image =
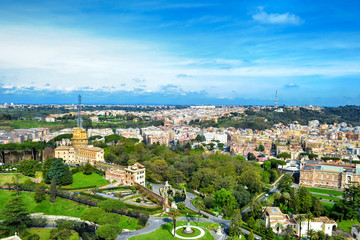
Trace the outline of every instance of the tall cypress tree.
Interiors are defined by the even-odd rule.
[[[18,233],[23,230],[26,229],[26,225],[30,223],[30,219],[29,214],[22,200],[21,196],[15,196],[10,199],[6,204],[4,208],[1,212],[4,219],[1,225],[5,229],[9,230],[11,234]]]
[[[66,165],[65,164],[64,169],[63,175],[61,179],[61,184],[64,185],[68,185],[72,183],[73,183],[73,177],[71,173],[70,169],[68,165]]]
[[[51,167],[48,173],[48,178],[52,180],[53,178],[54,176],[55,178],[57,186],[61,184],[61,180],[63,176],[65,169],[64,163],[63,163],[62,159],[59,159],[59,158],[52,162]]]
[[[55,202],[56,198],[56,181],[55,176],[54,176],[51,181],[50,192],[50,200],[53,204]]]

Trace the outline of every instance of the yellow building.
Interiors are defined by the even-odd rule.
[[[76,127],[74,130],[73,135],[73,139],[72,137],[71,142],[73,147],[86,146],[88,145],[88,141],[87,134],[86,130],[80,127]]]
[[[72,146],[60,146],[55,149],[55,157],[63,159],[65,163],[70,164],[84,165],[88,162],[93,165],[99,162],[104,162],[104,149],[97,147],[93,147],[92,145],[88,145],[88,140],[86,130],[80,127],[76,127],[73,133],[73,137],[71,141]]]

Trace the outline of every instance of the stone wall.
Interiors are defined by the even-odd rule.
[[[151,195],[155,198],[159,200],[159,205],[162,205],[160,206],[164,205],[165,201],[165,200],[166,199],[161,196],[157,194],[145,187],[137,183],[135,183],[135,186],[139,187],[139,188],[144,190],[146,193]]]

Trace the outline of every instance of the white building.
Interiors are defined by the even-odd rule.
[[[271,227],[275,233],[281,233],[284,228],[288,225],[292,227],[295,233],[300,236],[300,222],[297,221],[294,215],[292,219],[289,215],[282,213],[278,207],[265,207],[264,210],[263,218],[265,221],[265,225],[267,228]],[[307,220],[301,221],[301,236],[306,236],[309,229],[311,229],[317,231],[323,231],[326,235],[332,236],[332,231],[337,227],[337,223],[333,220],[332,220],[325,216],[321,216],[310,221],[310,224]],[[310,226],[308,230],[308,225]]]

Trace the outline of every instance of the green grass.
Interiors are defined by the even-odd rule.
[[[108,181],[101,176],[95,173],[89,174],[91,175],[86,175],[81,172],[79,172],[73,175],[73,182],[71,185],[63,186],[64,189],[69,188],[73,189],[80,188],[78,189],[96,186],[99,187],[109,184],[109,181]]]
[[[50,203],[49,196],[47,195],[45,200],[37,204],[34,200],[34,193],[24,192],[20,192],[20,197],[21,195],[24,203],[25,203],[26,207],[30,213],[36,213],[41,212],[47,215],[59,215],[75,217],[80,217],[82,213],[87,207],[87,206],[72,201],[57,197],[55,203],[53,204]],[[141,228],[139,224],[137,219],[125,216],[121,216],[120,221],[120,227],[124,229],[128,229],[133,230]],[[16,196],[16,192],[14,191],[0,190],[0,211],[2,210],[6,203],[11,197]],[[0,219],[4,219],[3,218],[0,214]]]
[[[311,195],[320,199],[330,200],[332,201],[339,202],[341,199],[337,197],[333,197],[325,195],[311,194]]]
[[[40,236],[40,240],[46,240],[50,239],[50,231],[53,229],[43,228],[31,228],[27,229],[27,231],[29,233],[26,237],[22,237],[23,240],[27,240],[29,236],[35,233],[39,235]],[[70,236],[69,240],[79,240],[80,238],[78,233],[74,231],[71,231],[72,235]]]
[[[321,202],[325,210],[330,213],[331,212],[334,210],[335,206],[335,205],[334,203],[322,202]]]
[[[338,228],[339,228],[345,231],[350,233],[351,231],[352,224],[353,225],[355,224],[360,225],[359,221],[355,219],[356,220],[350,221],[352,220],[344,220],[338,223]]]
[[[8,182],[13,182],[13,177],[14,179],[15,175],[19,175],[19,183],[23,183],[27,180],[29,180],[31,179],[21,174],[0,174],[0,186],[5,186],[5,183]]]
[[[46,127],[50,128],[50,131],[54,131],[70,127],[75,127],[76,125],[76,120],[71,120],[67,123],[58,122],[50,123],[44,121],[32,120],[9,120],[7,121],[3,121],[2,120],[0,129],[4,128],[5,129],[9,128],[14,129],[26,129],[40,127]]]
[[[137,219],[125,216],[121,216],[119,226],[123,229],[135,230],[138,229],[142,228],[142,226],[138,224],[138,220]]]
[[[199,229],[195,228],[193,228],[191,229],[195,231],[194,232],[190,234],[186,234],[182,232],[185,228],[180,228],[176,230],[176,234],[180,236],[187,237],[195,237],[199,235],[201,234],[199,233],[201,233]]]
[[[306,188],[309,192],[316,193],[329,194],[338,196],[342,196],[343,195],[343,191],[338,191],[330,189],[314,188],[306,187]]]
[[[172,234],[173,228],[173,223],[169,223],[162,226],[153,232],[148,234],[143,235],[135,236],[129,239],[130,240],[162,240],[181,239],[179,238],[174,238]],[[210,232],[207,230],[203,228],[205,231],[205,235],[200,239],[205,240],[212,240],[214,239]],[[177,226],[187,225],[187,222],[177,222]],[[208,223],[200,223],[200,226],[209,226],[214,224]],[[197,226],[197,224],[192,223],[193,226]]]
[[[36,213],[41,212],[47,215],[60,215],[76,217],[80,217],[85,208],[88,208],[84,205],[82,205],[75,202],[57,197],[56,202],[53,204],[50,203],[49,196],[47,195],[45,200],[37,204],[34,199],[34,193],[24,192],[20,192],[20,197],[21,195],[24,203],[25,203],[26,207],[30,213]],[[0,190],[0,210],[2,210],[7,202],[11,197],[16,196],[16,192],[14,191]],[[0,214],[0,220],[2,217]]]

